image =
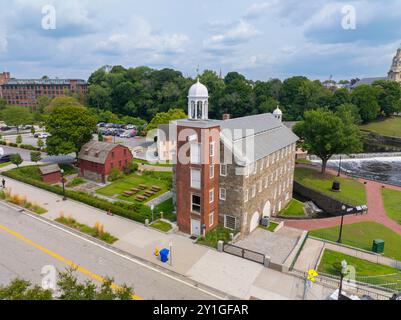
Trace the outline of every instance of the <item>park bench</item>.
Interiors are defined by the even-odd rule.
[[[137,200],[141,202],[145,201],[146,199],[146,197],[142,196],[137,196],[136,199]]]
[[[129,191],[125,191],[123,194],[123,196],[129,197],[135,194],[135,192]]]
[[[161,188],[157,186],[152,186],[151,190],[155,192],[157,192],[161,191]]]
[[[143,184],[141,184],[137,187],[142,190],[148,189],[147,188],[147,186]]]

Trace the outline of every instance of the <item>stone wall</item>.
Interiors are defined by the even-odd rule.
[[[384,136],[380,135],[370,132],[364,132],[363,138],[364,148],[364,152],[397,152],[401,151],[401,138],[397,137]]]
[[[319,207],[327,214],[331,216],[337,216],[341,215],[342,207],[344,204],[348,207],[353,207],[353,206],[332,198],[326,195],[314,190],[302,185],[294,180],[294,192],[304,198],[315,203]]]

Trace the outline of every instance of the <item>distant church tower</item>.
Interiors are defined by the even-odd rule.
[[[278,105],[277,107],[273,112],[273,116],[277,119],[282,122],[282,118],[283,114]]]
[[[401,47],[399,48],[398,48],[397,52],[394,58],[393,57],[393,62],[390,70],[388,74],[388,80],[396,81],[399,83],[401,83]]]
[[[198,78],[197,83],[196,83],[190,88],[188,96],[188,115],[189,119],[194,120],[208,120],[208,89],[204,85],[200,83]]]

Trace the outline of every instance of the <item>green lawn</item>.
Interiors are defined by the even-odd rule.
[[[42,181],[42,178],[39,169],[42,166],[25,166],[27,167],[22,167],[13,169],[10,171],[20,174],[24,176],[38,181]],[[74,174],[78,171],[72,166],[67,164],[63,164],[59,166],[61,167],[60,168],[64,170],[64,175],[67,176],[73,174]]]
[[[82,178],[78,177],[76,178],[75,178],[68,183],[67,182],[66,187],[71,188],[73,188],[82,184],[86,183],[86,180]]]
[[[340,261],[346,260],[349,266],[354,266],[356,273],[356,280],[378,286],[389,287],[392,289],[401,290],[401,271],[395,268],[389,266],[378,264],[341,253],[326,249],[325,250],[323,256],[318,268],[318,272],[336,276],[339,276],[338,272],[334,266],[334,264],[342,263]],[[388,283],[395,284],[391,286],[387,286]]]
[[[117,196],[117,199],[131,202],[135,203],[138,202],[135,198],[139,195],[144,195],[145,191],[141,191],[134,195],[129,197],[126,197],[122,195],[125,191],[128,191],[133,188],[137,188],[141,184],[147,185],[148,192],[152,186],[157,186],[161,188],[161,191],[157,193],[153,196],[148,198],[145,202],[147,202],[157,197],[166,192],[170,189],[171,185],[172,177],[172,173],[168,172],[155,172],[150,175],[145,174],[141,175],[135,173],[118,180],[112,183],[105,187],[96,190],[96,192],[102,195],[110,197]]]
[[[7,163],[2,163],[0,164],[0,168],[3,168],[8,166],[11,165],[11,162],[5,162]]]
[[[401,137],[401,117],[392,117],[387,119],[379,121],[372,122],[366,125],[360,126],[361,130],[368,131],[379,134],[384,136],[388,136]]]
[[[258,227],[264,230],[266,230],[270,232],[274,232],[278,226],[279,224],[274,222],[270,222],[269,227],[265,227],[261,225]]]
[[[136,158],[133,161],[136,163],[140,164],[144,164],[149,165],[163,167],[171,167],[174,166],[170,163],[169,162],[163,163],[155,162],[157,163],[150,163],[149,161]]]
[[[396,190],[384,189],[382,189],[382,195],[386,212],[389,217],[394,220],[398,223],[401,224],[401,192]]]
[[[230,233],[236,234],[235,230],[227,229],[220,225],[217,226],[217,227],[210,231],[206,234],[206,237],[202,237],[196,242],[199,244],[205,245],[216,249],[217,247],[217,242],[221,240],[227,243],[227,242],[231,241],[230,237]]]
[[[163,217],[171,221],[176,221],[176,216],[173,212],[174,210],[173,199],[171,198],[163,202],[156,206],[154,210],[158,213],[163,212]]]
[[[295,199],[292,199],[285,209],[280,212],[279,214],[280,216],[289,217],[298,217],[305,216],[304,207],[304,203],[301,202]]]
[[[170,231],[172,228],[171,224],[170,224],[166,222],[161,220],[158,220],[156,221],[150,225],[153,228],[157,229],[161,231],[166,232]]]
[[[376,222],[360,222],[354,224],[344,225],[343,229],[342,240],[343,244],[344,244],[369,251],[372,249],[373,240],[377,239],[381,239],[385,241],[385,246],[384,255],[397,260],[401,260],[401,236],[390,229]],[[310,231],[308,235],[320,238],[332,241],[337,241],[339,234],[339,226],[331,228]]]
[[[309,160],[307,159],[306,159],[297,159],[296,162],[296,164],[304,164],[309,165],[313,163]]]
[[[295,168],[295,181],[303,185],[320,192],[330,197],[344,202],[350,205],[362,205],[367,203],[366,199],[365,186],[356,180],[351,178],[346,178],[328,175],[323,175],[316,170],[304,168]],[[341,184],[341,192],[331,192],[333,181],[339,181]]]

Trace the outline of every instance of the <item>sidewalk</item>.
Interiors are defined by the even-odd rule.
[[[12,188],[12,192],[27,196],[28,201],[37,203],[49,211],[42,216],[48,219],[55,220],[62,213],[66,216],[71,216],[79,222],[91,226],[98,222],[102,223],[107,231],[119,239],[113,246],[150,262],[181,274],[193,280],[204,284],[242,299],[250,299],[251,297],[259,299],[302,299],[303,285],[303,280],[287,274],[280,273],[253,262],[227,254],[202,246],[193,244],[187,235],[177,234],[165,234],[153,229],[148,228],[141,224],[116,216],[108,216],[105,212],[78,202],[70,200],[63,202],[60,196],[14,180],[6,177],[7,187]],[[154,255],[155,248],[168,248],[170,241],[173,245],[172,256],[172,267],[168,264],[162,264]],[[314,298],[326,299],[331,290],[316,285]]]

